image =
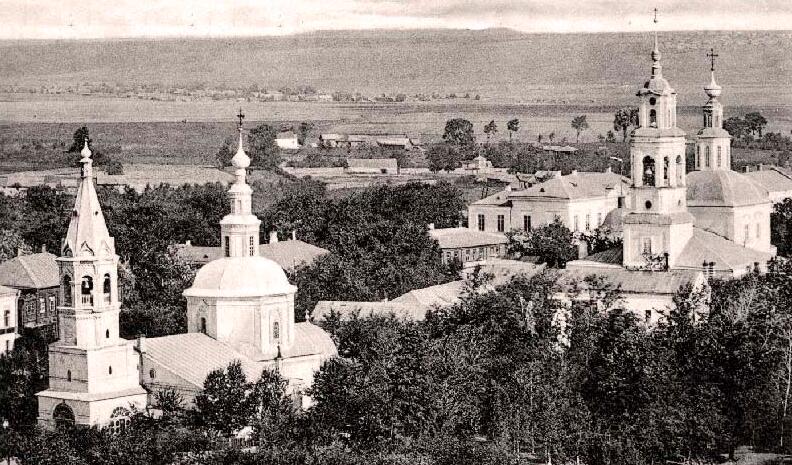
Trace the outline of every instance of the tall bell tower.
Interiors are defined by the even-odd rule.
[[[709,83],[703,88],[709,99],[702,108],[703,112],[703,128],[697,133],[695,160],[695,170],[704,171],[731,170],[731,136],[723,127],[723,107],[718,98],[723,90],[715,81],[715,60],[718,56],[712,48],[707,55],[710,59],[711,67],[711,78]]]
[[[93,182],[91,151],[87,139],[81,154],[81,180],[70,222],[58,262],[61,286],[59,313],[59,340],[49,346],[49,389],[39,393],[39,422],[46,426],[56,426],[61,424],[106,425],[125,408],[131,405],[141,408],[146,406],[146,393],[139,384],[138,360],[131,343],[119,337],[119,319],[120,307],[117,280],[118,257],[115,252],[114,240],[108,232]]]
[[[662,270],[672,267],[692,234],[693,217],[686,208],[685,133],[677,127],[676,114],[676,93],[662,74],[661,55],[658,45],[657,32],[655,32],[653,49],[651,55],[652,62],[650,78],[637,93],[639,100],[639,123],[632,135],[630,147],[633,187],[631,209],[624,219],[623,265],[628,268]]]

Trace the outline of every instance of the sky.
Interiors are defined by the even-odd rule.
[[[0,0],[0,39],[86,39],[140,37],[210,37],[284,35],[324,30],[407,29],[435,28],[480,29],[505,27],[525,32],[579,32],[644,31],[652,29],[652,8],[659,8],[658,30],[741,30],[792,29],[792,0],[658,0],[654,3],[643,0],[202,0]]]

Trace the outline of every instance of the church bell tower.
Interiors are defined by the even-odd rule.
[[[146,404],[146,392],[139,386],[138,359],[131,344],[119,336],[119,319],[120,307],[117,280],[118,257],[115,252],[114,240],[108,232],[93,182],[91,151],[87,139],[81,154],[81,180],[66,236],[57,260],[60,273],[59,340],[49,346],[49,389],[39,393],[39,422],[46,426],[78,424],[83,425],[105,425],[131,405],[143,408]]]
[[[676,93],[662,74],[661,58],[656,31],[654,48],[651,54],[652,64],[650,78],[637,93],[639,100],[639,123],[632,135],[630,147],[633,186],[631,210],[624,218],[623,265],[627,268],[661,270],[671,268],[692,234],[693,217],[686,208],[685,133],[677,127],[676,114]]]
[[[709,83],[703,88],[709,99],[702,108],[703,112],[703,127],[697,134],[695,158],[695,169],[703,171],[731,170],[731,136],[723,127],[723,107],[718,98],[723,90],[715,81],[715,60],[718,56],[712,48],[708,54],[711,60],[711,78]]]

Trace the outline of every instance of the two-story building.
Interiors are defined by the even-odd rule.
[[[628,179],[610,171],[602,173],[592,172],[575,172],[564,176],[557,174],[546,181],[523,188],[514,188],[508,185],[505,190],[470,204],[468,211],[468,227],[479,231],[501,233],[513,230],[527,230],[549,224],[558,218],[573,232],[591,231],[600,226],[609,212],[624,205],[624,200],[630,188]]]
[[[23,328],[35,328],[41,331],[43,335],[53,340],[57,338],[58,330],[57,326],[58,322],[57,306],[59,305],[59,274],[55,255],[46,252],[25,255],[19,255],[0,264],[0,285],[20,291],[17,300],[17,333]]]

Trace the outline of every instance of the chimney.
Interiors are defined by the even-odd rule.
[[[297,230],[292,230],[291,239],[292,241],[296,241],[297,240],[296,231]]]
[[[577,246],[578,244],[577,250],[578,248],[578,259],[583,259],[588,256],[588,245],[586,241],[584,240],[579,240]]]
[[[24,251],[22,247],[17,247],[17,257],[23,256],[24,255]]]
[[[758,171],[762,171],[765,170],[765,165],[762,163],[761,162],[758,166]]]
[[[191,240],[186,240],[185,245],[189,247],[189,246],[193,245],[191,243]]]
[[[434,230],[435,228],[435,224],[433,223],[429,223],[427,226],[429,230]]]
[[[612,172],[612,167],[610,166],[609,165],[606,169],[605,173],[612,173],[613,171]]]
[[[146,338],[145,334],[139,334],[135,344],[135,350],[141,354],[145,354],[146,352]]]
[[[41,249],[41,253],[46,253],[47,251],[47,249],[46,244],[42,244]]]
[[[747,165],[743,167],[743,169],[745,173],[749,173],[750,171],[750,166]]]
[[[578,171],[575,169],[576,170],[572,170],[571,175],[576,176],[574,175],[578,175]]]
[[[278,241],[278,235],[276,230],[274,230],[270,232],[269,241],[270,244],[279,242]]]

